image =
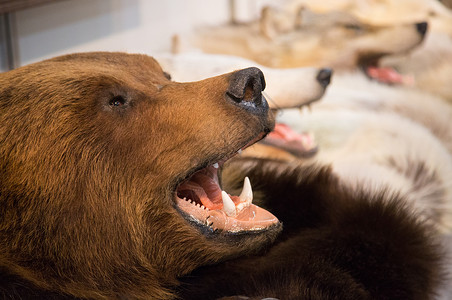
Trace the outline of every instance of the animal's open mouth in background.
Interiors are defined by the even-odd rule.
[[[218,171],[221,167],[231,156],[196,172],[178,186],[176,190],[176,201],[178,206],[182,211],[186,217],[198,224],[208,227],[211,231],[224,231],[234,233],[264,230],[270,228],[271,226],[279,223],[278,219],[269,212],[253,204],[252,205],[253,195],[251,184],[249,179],[245,178],[243,189],[240,195],[230,195],[221,189],[218,175]],[[249,144],[248,146],[257,141],[257,140]]]
[[[281,123],[277,123],[274,129],[265,139],[260,142],[263,144],[272,146],[283,150],[297,157],[302,158],[307,158],[311,157],[316,154],[318,150],[318,146],[312,133],[298,133],[294,131],[288,126]]]
[[[370,78],[379,82],[389,84],[395,84],[408,85],[410,86],[414,84],[414,80],[413,76],[409,75],[404,75],[398,72],[395,68],[389,67],[380,67],[379,60],[387,54],[371,54],[362,56],[359,62],[359,65],[365,74]]]

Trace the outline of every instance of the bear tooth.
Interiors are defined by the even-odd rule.
[[[247,204],[251,204],[253,199],[253,194],[249,178],[247,177],[245,177],[243,185],[242,191],[239,197],[240,198],[240,202],[244,202]]]
[[[217,163],[213,164],[213,167],[216,169],[220,168],[219,167],[219,165],[220,164]]]
[[[243,153],[242,152],[242,149],[240,149],[236,152],[239,154]]]
[[[234,203],[227,193],[224,191],[221,192],[223,203],[223,208],[222,210],[229,216],[235,216],[236,212],[236,208]]]

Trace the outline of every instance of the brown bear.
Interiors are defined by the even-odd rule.
[[[27,66],[2,74],[0,78],[0,279],[0,295],[24,297],[40,290],[76,296],[90,298],[171,298],[172,294],[168,287],[174,285],[177,276],[183,275],[201,265],[252,252],[273,240],[282,226],[273,215],[246,202],[237,217],[230,217],[216,207],[222,207],[221,191],[216,183],[217,167],[249,144],[262,138],[273,128],[274,120],[261,93],[265,83],[262,72],[255,67],[193,83],[170,82],[154,59],[143,55],[130,55],[115,53],[89,53],[64,56]],[[193,193],[209,197],[202,208],[180,198],[176,194],[189,196],[191,184],[200,190]],[[241,200],[232,196],[237,206]]]
[[[154,60],[148,56],[101,52],[67,55],[20,68],[0,75],[0,297],[10,299],[210,299],[225,297],[278,297],[282,299],[427,299],[432,296],[439,279],[440,254],[431,230],[403,205],[403,197],[384,191],[377,195],[349,189],[338,181],[325,166],[293,166],[279,161],[234,158],[240,151],[265,137],[274,127],[274,119],[262,94],[265,84],[262,72],[253,67],[192,83],[173,83]],[[231,195],[221,189],[222,169],[224,186]],[[250,179],[255,189],[254,201]],[[243,190],[236,189],[243,182]]]

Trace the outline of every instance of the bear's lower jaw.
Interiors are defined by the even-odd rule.
[[[235,217],[228,216],[223,210],[211,210],[197,206],[191,202],[178,198],[177,200],[178,206],[186,215],[190,221],[192,221],[201,226],[208,228],[210,232],[223,232],[236,233],[254,231],[262,231],[272,227],[274,225],[279,223],[278,219],[269,212],[253,204],[250,205],[245,208]]]

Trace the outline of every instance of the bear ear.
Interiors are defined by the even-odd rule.
[[[166,78],[169,80],[171,80],[172,77],[171,76],[169,73],[164,71],[163,74],[165,77]]]

